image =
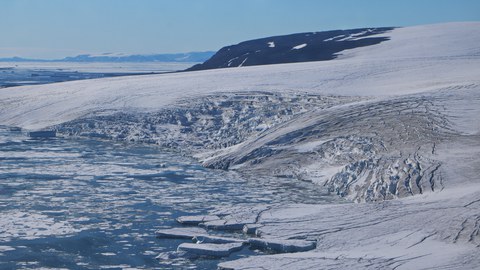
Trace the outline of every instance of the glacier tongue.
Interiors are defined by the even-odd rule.
[[[444,188],[442,165],[435,150],[443,143],[447,143],[460,136],[465,136],[463,127],[455,123],[469,115],[458,116],[459,111],[463,109],[463,103],[480,104],[477,84],[471,84],[424,93],[390,98],[368,98],[333,96],[321,96],[302,93],[291,94],[266,92],[234,93],[225,93],[214,96],[205,96],[194,100],[186,99],[178,103],[176,107],[149,113],[118,113],[82,118],[55,126],[57,133],[66,136],[81,136],[150,143],[181,150],[187,154],[197,156],[207,168],[234,169],[246,173],[293,178],[322,184],[332,192],[357,202],[385,200],[440,190]],[[450,96],[452,90],[459,92],[455,97]]]
[[[317,96],[305,93],[300,94],[267,92],[220,94],[216,96],[206,96],[193,100],[185,99],[176,107],[148,113],[119,113],[87,117],[55,126],[59,135],[98,136],[112,139],[153,143],[181,150],[187,154],[196,156],[209,168],[233,169],[250,175],[286,177],[295,180],[309,181],[322,185],[333,193],[355,202],[371,202],[366,204],[305,205],[264,206],[257,209],[230,209],[231,216],[213,211],[210,216],[194,217],[184,222],[203,226],[210,230],[245,231],[261,238],[249,241],[251,246],[272,252],[288,252],[283,254],[254,256],[220,263],[219,269],[247,269],[253,265],[268,269],[277,269],[286,264],[294,268],[301,268],[325,265],[337,270],[352,266],[366,269],[377,268],[435,268],[450,264],[454,268],[471,268],[478,265],[479,229],[480,186],[478,180],[480,153],[479,129],[475,123],[480,111],[480,85],[475,83],[460,83],[419,94],[377,98],[369,97]],[[184,244],[175,254],[159,254],[164,257],[229,256],[237,247],[230,248],[231,243],[202,243],[198,244]],[[317,245],[312,251],[310,247],[289,246],[284,244],[296,239]],[[184,232],[184,238],[206,237],[207,241],[220,242],[203,233]]]

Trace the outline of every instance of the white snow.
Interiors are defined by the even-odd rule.
[[[475,213],[479,208],[465,210],[463,205],[475,196],[453,192],[448,194],[448,198],[431,196],[409,200],[405,199],[377,204],[309,205],[294,205],[279,208],[263,213],[260,223],[267,227],[262,228],[264,237],[306,237],[310,239],[317,239],[317,249],[304,253],[254,257],[223,263],[219,266],[232,269],[246,269],[252,265],[269,269],[278,269],[279,265],[288,263],[291,268],[305,267],[314,261],[316,265],[327,265],[336,260],[335,266],[330,266],[334,269],[343,269],[355,260],[360,266],[368,261],[370,266],[365,269],[391,267],[395,266],[399,269],[436,269],[448,264],[455,269],[475,268],[480,261],[478,257],[478,237],[475,222],[478,218]]]
[[[247,61],[248,57],[246,57],[239,66],[240,67],[242,67],[246,61]]]
[[[349,36],[341,35],[329,39],[323,40],[325,41],[329,41],[333,40],[338,41],[343,41],[360,40],[366,37],[361,37],[361,36],[370,32],[372,32],[372,30],[370,29],[364,31],[348,35]],[[368,38],[372,36],[369,36],[365,38]]]
[[[435,58],[447,61],[453,58],[474,59],[480,58],[480,49],[476,43],[480,37],[480,33],[475,29],[479,27],[479,22],[463,22],[459,23],[448,23],[408,27],[395,29],[391,32],[368,37],[374,37],[381,36],[390,37],[392,41],[380,43],[376,45],[353,49],[342,52],[342,55],[347,58],[353,57],[365,59],[371,57],[377,59],[385,57],[392,59],[422,59]]]
[[[222,69],[185,73],[124,77],[71,82],[37,86],[28,86],[4,89],[0,89],[0,124],[37,129],[75,119],[95,111],[118,110],[127,111],[135,109],[144,111],[157,110],[182,98],[218,92],[233,92],[257,90],[282,92],[294,90],[318,94],[332,94],[374,96],[385,96],[415,93],[470,83],[479,84],[478,67],[479,50],[476,44],[479,39],[478,23],[459,24],[403,28],[396,29],[389,33],[393,40],[376,45],[343,52],[344,60],[246,67],[241,69]],[[422,38],[430,42],[418,43]]]
[[[314,150],[317,147],[321,145],[327,141],[319,140],[317,141],[312,141],[297,145],[296,147],[297,151],[301,153],[304,152],[310,152]]]
[[[298,50],[303,48],[307,46],[307,44],[305,43],[301,44],[298,45],[293,47],[291,50]]]
[[[323,40],[324,41],[330,41],[344,37],[346,35],[336,35],[338,36],[334,36],[334,37]]]

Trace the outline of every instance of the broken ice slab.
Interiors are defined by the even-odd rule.
[[[253,248],[257,248],[263,250],[268,250],[280,253],[286,253],[308,251],[316,248],[316,243],[311,241],[299,240],[294,240],[272,239],[251,238],[247,241]]]
[[[243,228],[243,233],[251,235],[257,235],[257,229],[261,228],[263,226],[259,224],[245,224]]]
[[[52,130],[45,130],[43,131],[34,131],[28,132],[28,136],[32,138],[49,138],[56,137],[56,131]]]
[[[199,235],[194,237],[193,236],[193,241],[197,243],[197,244],[204,243],[224,244],[227,243],[246,243],[246,240],[239,239],[233,238],[222,237],[212,236],[203,235]]]
[[[195,259],[199,257],[200,256],[193,253],[191,253],[184,251],[169,251],[167,252],[163,252],[161,253],[157,256],[154,258],[156,259],[163,262],[164,264],[167,260],[168,261],[172,262],[176,260],[191,259]]]
[[[215,244],[211,243],[201,244],[187,243],[183,243],[178,246],[177,251],[180,252],[186,252],[188,257],[196,256],[215,257],[227,257],[233,252],[241,250],[243,247],[243,243],[237,243]]]
[[[196,226],[200,224],[201,223],[217,220],[221,219],[217,216],[213,215],[199,215],[197,216],[182,216],[177,218],[176,221],[179,223],[186,225],[192,225]]]
[[[240,223],[233,220],[212,220],[214,221],[203,222],[205,223],[200,223],[199,226],[202,226],[208,229],[216,230],[237,231],[242,231],[245,224],[246,223]]]
[[[186,252],[169,251],[167,252],[163,252],[159,254],[159,255],[155,257],[155,259],[164,261],[171,260],[179,258],[186,257]]]
[[[159,238],[165,238],[184,239],[192,239],[194,236],[206,234],[206,230],[196,227],[189,227],[187,228],[181,228],[161,229],[156,231],[156,237]]]

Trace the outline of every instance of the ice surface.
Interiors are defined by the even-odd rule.
[[[197,225],[201,223],[211,221],[221,219],[217,216],[211,215],[212,216],[206,215],[202,215],[200,216],[183,216],[179,217],[176,219],[177,221],[178,222],[185,225]]]
[[[206,230],[196,227],[181,227],[179,228],[163,229],[156,231],[156,234],[157,238],[167,238],[186,239],[191,239],[195,236],[201,235],[205,235],[206,234]]]
[[[10,251],[15,250],[15,248],[10,246],[0,246],[0,252]]]
[[[312,250],[316,248],[316,243],[311,241],[295,240],[270,239],[259,238],[251,238],[247,240],[251,247],[261,249],[268,250],[273,252],[286,253],[299,252]]]
[[[28,86],[0,91],[0,123],[15,126],[37,129],[75,119],[93,112],[98,113],[114,110],[131,111],[151,111],[170,105],[183,98],[220,92],[232,92],[256,90],[281,92],[290,91],[306,91],[310,93],[343,95],[386,96],[415,93],[463,84],[467,82],[478,83],[478,53],[477,49],[478,27],[477,23],[467,23],[393,29],[390,34],[393,40],[376,45],[344,52],[344,60],[251,67],[239,69],[225,69],[186,73],[138,76],[82,81],[45,85],[32,87]],[[417,40],[423,40],[435,47],[427,47],[419,44]]]
[[[6,241],[13,238],[21,237],[24,239],[32,239],[41,238],[47,236],[60,236],[71,235],[80,231],[81,230],[64,221],[57,221],[53,218],[46,215],[32,212],[12,211],[3,211],[0,215],[0,239]]]
[[[233,231],[242,231],[245,224],[245,223],[234,221],[236,220],[215,220],[211,221],[205,222],[201,224],[200,225],[208,229],[222,230]]]
[[[263,226],[256,224],[245,224],[242,231],[243,231],[244,234],[255,235],[256,235],[257,229],[261,228]]]
[[[312,251],[293,254],[253,257],[231,262],[221,263],[219,266],[230,269],[244,269],[250,266],[261,267],[265,269],[277,269],[281,265],[287,264],[293,269],[316,265],[331,265],[332,269],[342,269],[355,261],[361,265],[366,261],[370,262],[370,266],[364,265],[365,269],[395,267],[399,269],[436,268],[446,265],[459,269],[475,268],[480,261],[477,255],[479,244],[478,231],[478,217],[475,213],[478,209],[466,209],[464,205],[475,205],[480,187],[458,190],[445,191],[444,196],[429,195],[419,196],[412,200],[404,199],[377,204],[307,205],[292,205],[288,207],[280,207],[264,212],[259,222],[267,227],[260,228],[265,238],[285,237],[306,238],[317,241],[317,248]],[[424,227],[416,227],[420,224]]]
[[[192,257],[192,255],[195,256],[219,257],[224,257],[228,256],[233,252],[241,250],[243,247],[243,243],[237,243],[215,244],[210,243],[206,244],[203,244],[183,243],[178,246],[178,251],[182,251],[187,252],[187,256]]]
[[[228,243],[243,243],[247,242],[244,240],[233,238],[222,237],[214,236],[202,235],[198,235],[200,236],[195,236],[192,240],[198,244],[205,243],[223,244]]]

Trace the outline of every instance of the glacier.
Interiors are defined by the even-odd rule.
[[[265,254],[219,263],[219,269],[296,269],[309,267],[335,269],[478,269],[480,265],[480,178],[480,22],[464,22],[397,28],[378,35],[390,39],[375,45],[343,51],[337,59],[329,61],[256,66],[143,76],[132,76],[0,89],[0,124],[28,131],[55,131],[57,136],[94,138],[159,145],[198,159],[207,168],[234,170],[247,175],[279,177],[321,185],[333,194],[344,198],[345,203],[260,205],[256,207],[218,208],[209,213],[221,219],[195,220],[192,229],[205,234],[197,225],[212,232],[219,230],[249,231],[259,238],[251,243],[302,241],[315,243],[315,248],[304,252]],[[205,255],[217,248],[227,255],[243,245],[196,247],[188,243],[183,249]]]

